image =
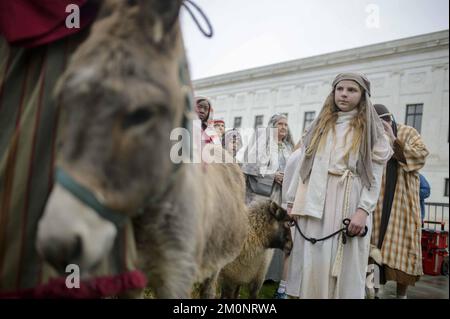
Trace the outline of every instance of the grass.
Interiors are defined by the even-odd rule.
[[[272,299],[275,292],[278,287],[278,283],[270,280],[265,282],[259,293],[258,298],[259,299]],[[144,298],[147,299],[152,299],[156,297],[150,288],[146,288],[144,292]],[[249,294],[247,288],[243,287],[241,290],[240,294],[240,298],[243,299],[248,299]],[[193,297],[194,298],[198,297],[194,292]],[[194,290],[195,292],[195,287]]]
[[[278,287],[278,282],[274,282],[274,281],[269,280],[264,283],[258,295],[258,299],[273,299],[273,296]],[[245,286],[241,291],[240,296],[241,299],[247,299],[248,297],[248,290]]]

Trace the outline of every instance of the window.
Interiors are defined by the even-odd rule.
[[[254,127],[255,129],[263,126],[263,115],[258,115],[256,116],[255,117]]]
[[[445,197],[449,197],[449,178],[445,178],[444,194]]]
[[[303,131],[305,131],[313,121],[315,117],[315,111],[308,111],[310,112],[305,112],[304,115]]]
[[[234,119],[234,123],[233,128],[241,128],[242,122],[242,117],[235,117]]]
[[[407,104],[405,124],[414,127],[419,133],[421,132],[421,128],[423,111],[423,104]]]

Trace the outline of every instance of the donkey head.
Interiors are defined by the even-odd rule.
[[[62,103],[57,164],[81,189],[88,190],[95,200],[107,209],[131,217],[146,205],[148,201],[164,192],[174,172],[174,165],[169,158],[171,143],[169,137],[172,129],[183,125],[184,116],[191,99],[191,89],[178,17],[182,0],[105,0],[87,38],[74,53],[64,74],[57,85],[56,92]],[[44,257],[60,269],[69,263],[75,262],[86,268],[92,267],[110,251],[117,230],[114,224],[98,216],[92,208],[82,203],[57,182],[52,192],[38,230],[38,249]]]

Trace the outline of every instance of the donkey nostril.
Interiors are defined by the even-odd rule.
[[[82,255],[83,246],[81,237],[78,235],[77,235],[75,240],[75,244],[72,247],[71,252],[68,257],[68,261],[73,262],[79,260]]]
[[[60,273],[65,273],[66,268],[69,264],[78,262],[82,255],[83,246],[81,237],[77,235],[70,243],[54,241],[42,249],[42,254],[45,260],[52,266]]]

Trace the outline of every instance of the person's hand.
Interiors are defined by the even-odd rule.
[[[276,173],[275,174],[275,182],[281,185],[282,185],[284,174],[283,172],[278,172]]]
[[[348,227],[348,231],[350,235],[361,235],[363,234],[365,230],[366,222],[368,215],[363,209],[359,208],[358,208],[354,215],[351,218],[351,219],[350,223]]]
[[[393,132],[392,126],[387,122],[386,121],[382,121],[382,122],[385,132],[389,138],[391,142],[392,144],[396,138]]]

